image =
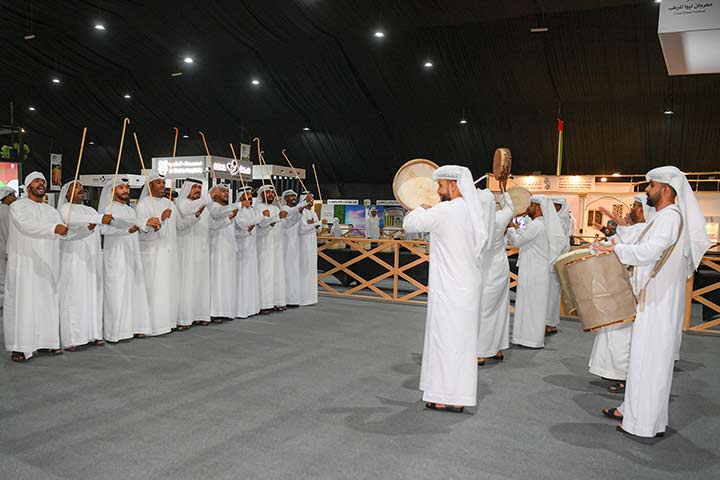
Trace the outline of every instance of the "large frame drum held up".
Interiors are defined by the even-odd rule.
[[[575,300],[568,278],[567,274],[564,267],[569,263],[577,259],[582,258],[591,254],[589,248],[584,248],[582,249],[574,250],[561,255],[555,261],[554,266],[560,285],[563,299],[568,312],[572,312],[577,310],[577,306]]]
[[[615,325],[634,321],[636,313],[636,303],[626,267],[621,264],[613,252],[603,252],[598,254],[592,254],[569,262],[564,266],[577,308],[577,312],[581,320],[584,331],[590,332]]]
[[[533,195],[530,191],[523,187],[518,186],[514,186],[507,189],[507,193],[508,193],[513,203],[513,212],[515,216],[519,216],[525,213],[527,209],[530,205],[530,197]]]
[[[406,162],[397,172],[393,181],[393,193],[396,199],[402,206],[408,210],[412,210],[418,207],[422,204],[427,204],[432,206],[440,202],[440,198],[437,193],[438,183],[432,179],[433,172],[438,168],[438,165],[431,161],[426,159],[416,159]]]
[[[512,161],[512,156],[509,148],[503,147],[495,149],[493,160],[493,175],[497,181],[501,181],[505,180],[510,176]]]

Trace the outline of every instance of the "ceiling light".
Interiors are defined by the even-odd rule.
[[[178,77],[183,75],[183,73],[181,72],[175,72],[170,75],[173,77]]]
[[[192,57],[185,57],[183,60],[184,63],[189,64],[195,63]]]
[[[667,110],[663,112],[665,113],[663,114],[668,115],[672,115],[675,113],[671,110]]]
[[[309,127],[305,127],[304,126],[303,131],[310,131],[310,128]]]
[[[189,139],[189,135],[185,134],[183,136],[184,139]]]
[[[259,85],[260,85],[260,81],[256,79],[252,79],[251,82],[251,84],[256,86]]]
[[[52,79],[52,83],[59,84],[61,83],[61,80],[59,78],[55,77],[53,78]]]
[[[93,145],[96,143],[93,141],[89,141],[88,143],[89,145]]]
[[[601,177],[600,181],[603,182],[607,182],[607,178],[605,177]]]
[[[463,124],[467,124],[467,120],[463,119],[458,123]]]
[[[27,34],[29,35],[25,35],[24,38],[26,40],[31,40],[35,38],[35,35],[33,34]]]
[[[97,30],[102,31],[106,30],[106,26],[105,28],[104,24],[99,23],[94,25],[94,29]]]
[[[374,36],[377,38],[384,38],[385,35],[383,31],[377,30],[379,31],[374,32]]]
[[[123,98],[127,99],[131,99],[132,98],[130,94],[129,93],[125,93],[127,94],[124,94]]]
[[[427,61],[424,63],[424,67],[427,68],[432,68],[434,66],[432,62],[431,61]]]
[[[548,31],[550,29],[547,27],[532,27],[530,30],[531,33],[543,33]]]
[[[36,111],[36,108],[34,106],[30,106],[29,108],[28,106],[28,110],[32,112]]]
[[[26,130],[23,128],[21,128],[20,131],[22,133],[26,133]]]
[[[622,175],[619,173],[613,173],[612,176],[615,177],[619,177]]]

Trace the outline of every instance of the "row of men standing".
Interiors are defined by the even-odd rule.
[[[162,335],[174,329],[185,330],[194,324],[221,323],[224,319],[245,318],[255,314],[284,310],[289,306],[317,304],[316,230],[322,226],[312,208],[313,198],[309,193],[298,205],[296,192],[283,191],[283,206],[272,205],[276,194],[271,186],[260,187],[254,207],[251,187],[242,189],[238,203],[230,204],[228,186],[218,185],[206,193],[200,180],[185,180],[175,203],[165,197],[165,179],[153,171],[134,209],[129,204],[130,187],[126,179],[108,180],[102,191],[97,211],[83,204],[84,188],[78,181],[63,185],[57,210],[42,202],[47,184],[43,175],[35,171],[25,178],[26,195],[8,208],[7,267],[3,319],[6,348],[16,362],[29,359],[37,350],[48,349],[55,354],[91,342],[118,341],[134,337]]]

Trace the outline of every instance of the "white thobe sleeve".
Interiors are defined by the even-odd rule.
[[[664,215],[655,219],[652,227],[647,233],[640,243],[631,245],[623,244],[616,245],[614,250],[620,262],[626,265],[642,266],[647,265],[652,265],[658,261],[665,250],[671,246],[677,239],[677,234],[680,224],[680,214],[673,214],[671,215]]]
[[[316,230],[318,226],[322,226],[323,225],[318,225],[319,223],[316,216],[313,211],[310,215],[307,216],[303,215],[301,225],[300,224],[301,233],[307,234],[311,231]],[[308,223],[309,220],[312,220],[312,223]]]
[[[643,229],[647,227],[647,223],[639,223],[634,225],[624,226],[618,226],[616,230],[616,235],[610,238],[614,238],[617,243],[627,244],[631,244],[636,242]]]
[[[433,208],[427,209],[420,207],[413,210],[406,215],[403,222],[403,228],[405,232],[412,233],[430,232],[436,229],[439,225],[442,219],[440,209],[435,206]]]
[[[70,210],[70,203],[64,205],[62,209],[58,210],[61,217],[64,221],[67,220],[68,210],[70,213],[69,226],[86,226],[89,224],[101,224],[103,215],[97,212],[91,213],[83,209],[75,207]]]
[[[271,225],[280,221],[279,214],[273,214],[273,210],[269,208],[270,207],[266,205],[258,207],[258,217],[259,219],[257,225],[261,228],[265,229],[270,227]],[[265,209],[270,211],[270,217],[265,217],[262,213]]]
[[[251,235],[251,232],[248,232],[248,228],[256,223],[255,220],[255,212],[250,208],[241,208],[234,220],[236,229],[236,234],[241,237],[247,237]]]
[[[12,206],[10,209],[10,220],[23,235],[36,238],[52,239],[61,238],[55,232],[56,225],[62,223],[59,214],[55,211],[57,218],[56,223],[51,223],[40,221],[29,214],[29,212],[21,206]]]
[[[59,238],[63,240],[68,241],[80,240],[87,237],[91,235],[95,232],[95,229],[89,231],[88,224],[82,224],[78,225],[73,225],[69,226],[67,234]],[[96,229],[98,228],[96,223]]]
[[[524,229],[516,229],[512,227],[508,228],[507,236],[511,244],[515,247],[521,247],[534,239],[543,231],[544,227],[543,223],[539,221],[530,221]]]

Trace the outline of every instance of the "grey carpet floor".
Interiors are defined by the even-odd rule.
[[[618,405],[620,397],[606,392],[607,383],[588,374],[586,366],[593,336],[581,332],[578,323],[566,320],[544,350],[509,349],[505,362],[479,368],[478,406],[458,415],[424,410],[418,389],[425,307],[321,297],[319,306],[188,330],[184,332],[82,350],[57,357],[42,355],[23,365],[10,362],[9,355],[0,360],[0,478],[5,479],[310,479],[443,479],[447,478],[518,479],[707,479],[720,477],[720,338],[686,335],[674,378],[669,430],[665,438],[641,444],[614,431],[614,422],[599,415],[601,407]]]

